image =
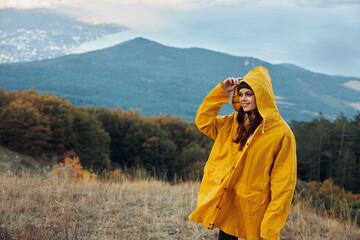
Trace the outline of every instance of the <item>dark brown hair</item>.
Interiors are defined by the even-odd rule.
[[[240,143],[239,150],[240,152],[244,146],[245,146],[246,142],[249,137],[256,129],[260,124],[263,119],[256,108],[255,113],[255,117],[252,117],[252,113],[250,112],[245,112],[242,107],[239,108],[237,119],[239,125],[237,129],[237,135],[236,139],[232,140],[236,143]],[[245,122],[245,117],[246,113],[250,123],[248,127],[247,129],[244,124]]]

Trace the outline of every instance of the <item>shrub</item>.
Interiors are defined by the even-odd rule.
[[[98,176],[95,174],[83,169],[83,168],[80,162],[79,157],[65,157],[64,161],[59,164],[59,166],[53,166],[53,173],[56,178],[64,181],[75,182],[79,181],[90,182],[98,182]]]

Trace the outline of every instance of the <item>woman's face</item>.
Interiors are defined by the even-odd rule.
[[[244,111],[247,112],[257,109],[256,101],[255,96],[253,91],[247,88],[241,88],[239,91],[239,97],[241,105],[242,106]]]

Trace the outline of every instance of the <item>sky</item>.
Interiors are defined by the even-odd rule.
[[[140,36],[159,42],[165,45],[177,47],[200,47],[227,53],[233,55],[255,57],[273,64],[284,63],[291,63],[312,71],[333,75],[360,77],[360,0],[191,0],[42,0],[0,0],[0,8],[12,7],[25,8],[34,8],[38,7],[55,8],[70,12],[80,17],[92,18],[102,22],[111,23],[117,23],[126,26],[130,29],[122,33],[109,36],[101,41],[84,44],[77,50],[81,52],[111,46],[125,40]]]

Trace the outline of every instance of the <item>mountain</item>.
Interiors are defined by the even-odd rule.
[[[92,22],[88,19],[76,19],[58,10],[44,9],[0,9],[0,63],[20,62],[38,60],[52,58],[68,54],[83,42],[95,40],[100,38],[108,34],[124,31],[126,27],[113,24],[101,24]]]
[[[238,77],[243,76],[256,66],[261,65],[267,68],[271,77],[277,105],[281,114],[286,121],[295,120],[311,120],[321,112],[325,118],[334,119],[342,112],[348,117],[353,117],[360,109],[357,109],[360,99],[359,91],[346,86],[350,82],[360,83],[360,78],[333,76],[312,72],[290,64],[282,64],[274,65],[255,58],[234,56],[218,52],[197,48],[188,48],[184,49],[165,46],[153,41],[142,38],[137,38],[106,49],[81,54],[64,56],[54,59],[24,63],[0,64],[0,86],[8,90],[28,89],[35,88],[42,93],[50,92],[57,96],[63,96],[74,104],[111,107],[121,107],[122,109],[139,108],[145,116],[171,113],[173,115],[180,116],[189,121],[193,121],[197,110],[203,99],[219,82],[230,76]],[[225,104],[221,113],[228,113],[232,111],[231,104]]]

